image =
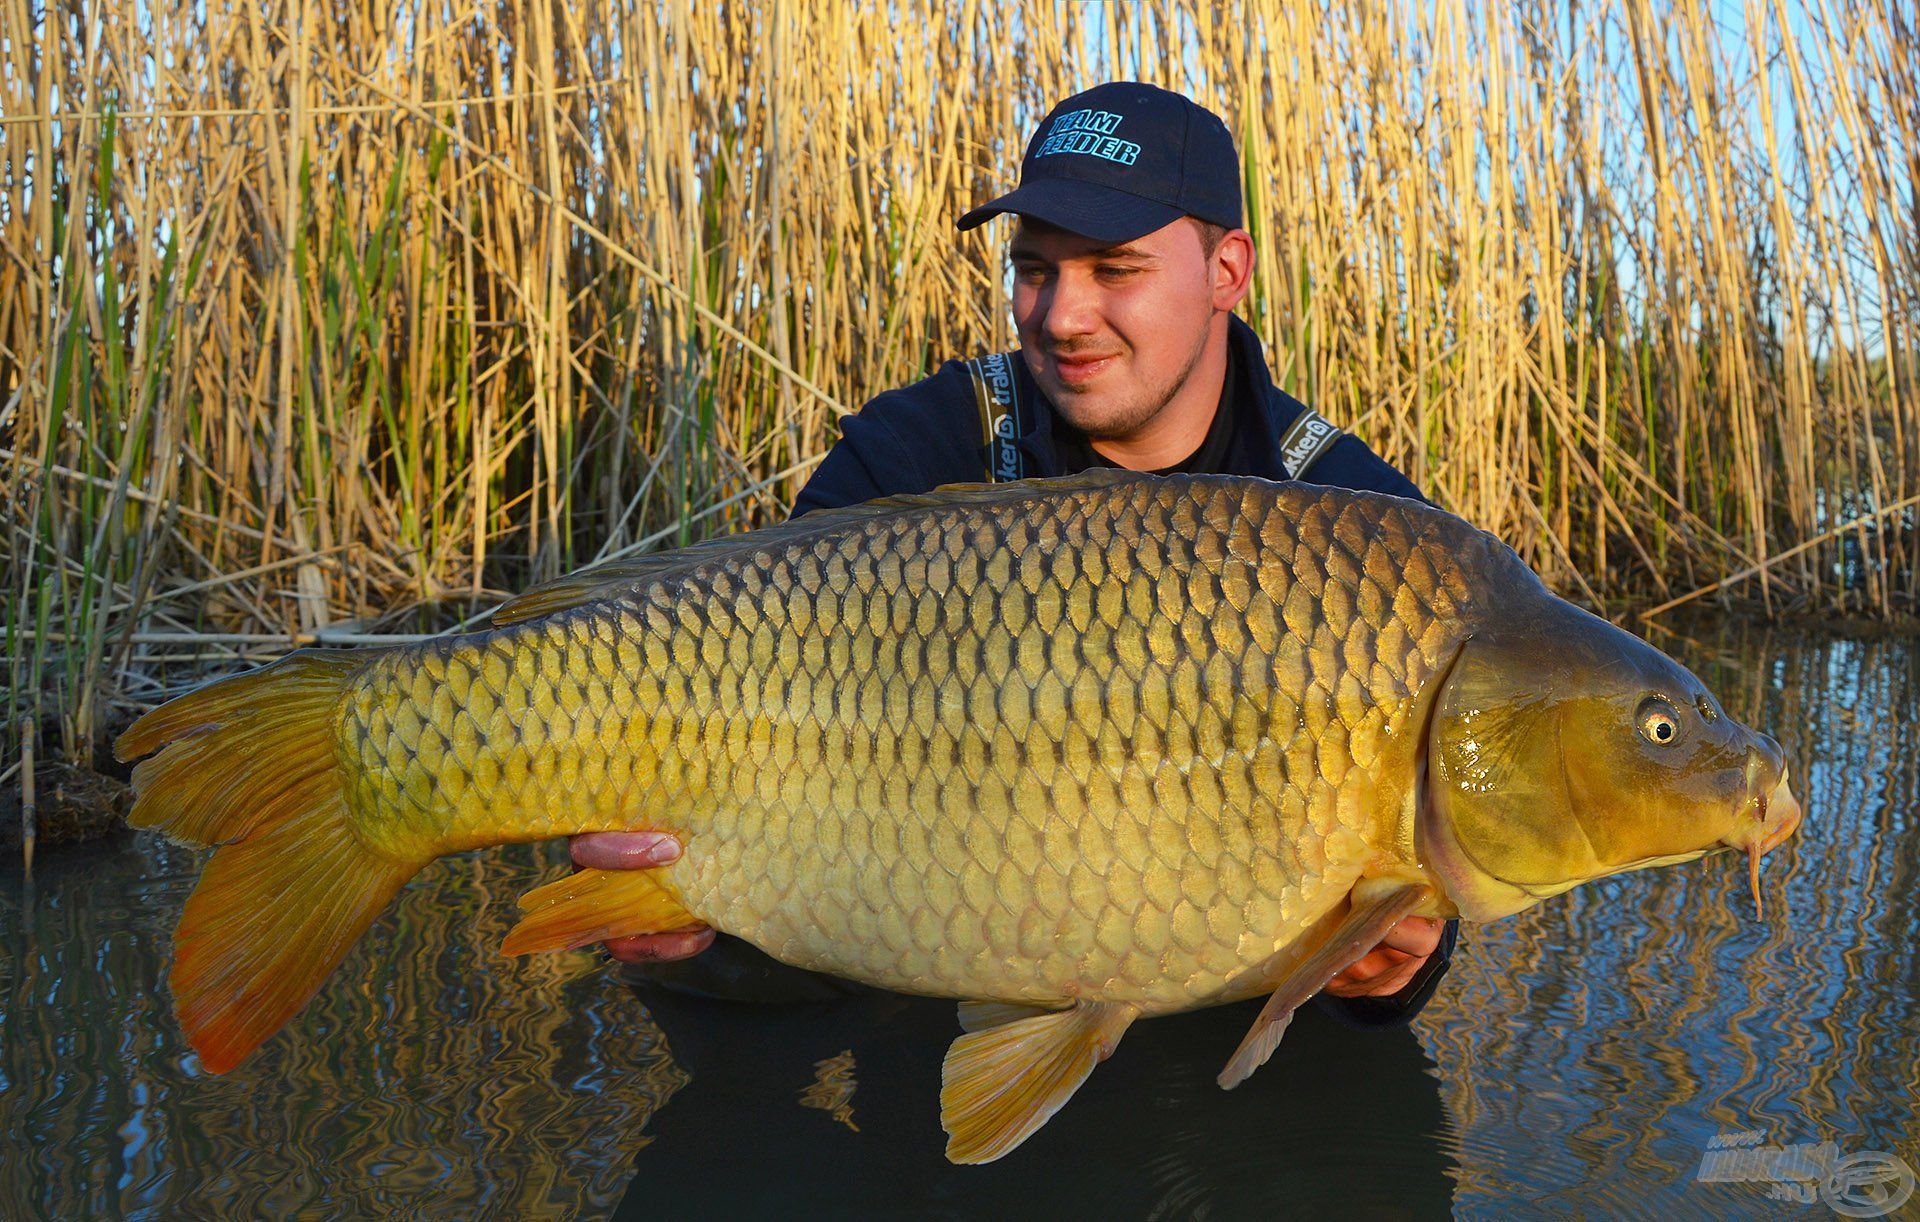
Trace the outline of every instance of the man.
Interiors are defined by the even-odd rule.
[[[1019,218],[1010,249],[1020,353],[971,363],[951,362],[920,383],[881,395],[844,422],[844,433],[798,498],[794,514],[979,479],[1066,474],[1092,467],[1291,478],[1418,498],[1416,487],[1355,438],[1344,435],[1273,385],[1256,335],[1231,313],[1249,289],[1255,251],[1242,223],[1237,154],[1221,120],[1182,96],[1141,84],[1112,82],[1055,106],[1027,147],[1019,188],[968,213],[957,223],[964,231],[1004,212]],[[1411,917],[1328,985],[1338,1015],[1358,1026],[1400,1025],[1426,1003],[1451,953],[1454,925]],[[799,974],[730,939],[723,953],[656,976],[695,990],[730,995],[818,996]],[[601,868],[643,868],[671,861],[680,848],[669,836],[640,832],[579,836],[572,844],[576,864]],[[623,962],[657,964],[694,957],[714,942],[712,930],[616,939],[607,949]]]

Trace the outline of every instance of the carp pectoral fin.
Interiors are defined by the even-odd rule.
[[[507,955],[572,949],[615,937],[672,931],[702,924],[648,870],[614,870],[584,869],[524,894],[519,902],[524,915],[507,936],[501,949]]]
[[[1331,978],[1375,948],[1394,924],[1417,909],[1432,893],[1427,886],[1408,884],[1384,890],[1367,899],[1355,901],[1348,914],[1319,948],[1309,955],[1280,982],[1217,1080],[1223,1089],[1233,1089],[1268,1060],[1283,1035],[1294,1011],[1326,985]]]
[[[959,1037],[951,1046],[943,1064],[941,1101],[943,1129],[950,1135],[945,1154],[953,1163],[976,1164],[997,1160],[1020,1144],[1056,1112],[1086,1078],[1095,1064],[1110,1055],[1124,1031],[1140,1012],[1131,1005],[1083,1001],[1068,1009],[1006,1023]]]
[[[958,1019],[963,1031],[970,1033],[982,1031],[1008,1023],[1042,1015],[1053,1012],[1038,1006],[988,1001],[963,1001],[958,1004]]]

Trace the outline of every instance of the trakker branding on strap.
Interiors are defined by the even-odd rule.
[[[1304,478],[1306,471],[1343,435],[1342,431],[1310,408],[1304,408],[1282,437],[1280,443],[1283,464],[1290,478],[1297,480]]]
[[[990,354],[970,359],[965,363],[973,384],[982,432],[982,443],[987,452],[986,475],[989,482],[1009,482],[1027,477],[1025,457],[1017,442],[1026,429],[1013,364],[1018,352]]]

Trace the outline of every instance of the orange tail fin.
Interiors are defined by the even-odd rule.
[[[209,1072],[221,1073],[237,1064],[303,1006],[392,897],[426,862],[393,860],[364,846],[350,824],[334,737],[334,714],[351,678],[366,664],[366,653],[299,652],[268,667],[206,686],[144,715],[115,742],[116,756],[125,760],[165,747],[134,770],[135,803],[128,821],[189,844],[221,846],[206,867],[176,930],[171,982],[177,1017]]]

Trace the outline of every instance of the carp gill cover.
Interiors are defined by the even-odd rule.
[[[1099,473],[888,498],[577,575],[506,603],[490,630],[378,650],[306,651],[183,696],[140,718],[115,747],[138,764],[133,823],[215,850],[179,922],[171,980],[178,1017],[210,1072],[229,1070],[298,1011],[399,888],[435,857],[487,845],[638,827],[672,831],[686,847],[679,861],[647,871],[582,871],[533,891],[505,949],[516,954],[704,923],[747,939],[787,962],[902,991],[959,999],[963,1029],[943,1066],[942,1121],[955,1162],[998,1159],[1046,1121],[1137,1019],[1270,994],[1219,1080],[1231,1088],[1268,1058],[1293,1011],[1406,915],[1493,920],[1596,877],[1730,849],[1746,853],[1758,905],[1758,860],[1800,821],[1778,744],[1732,720],[1689,672],[1647,643],[1551,595],[1511,549],[1449,513],[1396,497],[1255,479]]]

